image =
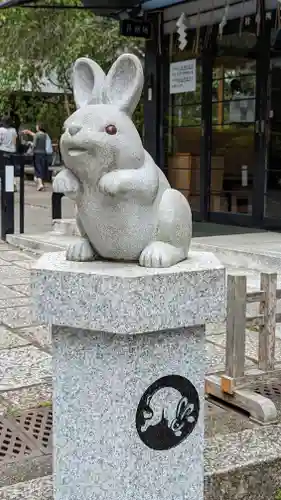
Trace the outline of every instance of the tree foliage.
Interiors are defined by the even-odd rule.
[[[1,54],[0,81],[1,96],[0,103],[0,113],[11,103],[10,95],[13,91],[13,105],[26,123],[34,120],[34,114],[48,115],[52,108],[53,120],[60,122],[64,118],[60,115],[71,113],[73,106],[71,94],[71,66],[78,57],[87,56],[95,59],[106,72],[116,57],[124,51],[130,51],[139,54],[143,54],[143,42],[136,39],[120,37],[119,32],[119,23],[109,19],[97,17],[89,10],[75,9],[56,9],[13,8],[0,11],[0,19],[2,46]],[[42,95],[38,99],[42,77],[63,89],[63,97],[49,96],[42,100]],[[81,0],[63,0],[64,4],[81,7]],[[57,4],[61,7],[63,3],[58,0],[46,0],[44,4]],[[29,89],[29,96],[27,100],[25,93],[27,85]],[[62,106],[63,113],[57,111]],[[33,110],[30,117],[30,106]]]

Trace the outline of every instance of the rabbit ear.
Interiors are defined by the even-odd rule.
[[[178,404],[176,413],[176,417],[181,420],[185,418],[186,415],[192,413],[193,409],[194,411],[194,406],[193,404],[189,404],[188,399],[189,398],[183,397],[182,397]]]
[[[125,112],[129,115],[132,115],[140,99],[144,82],[144,78],[142,65],[139,59],[134,54],[123,54],[116,61],[111,68],[105,80],[104,97],[105,102],[116,105],[119,109]]]
[[[102,103],[102,94],[105,78],[105,74],[98,64],[90,59],[85,57],[76,60],[73,70],[73,89],[75,102],[78,109],[89,104]]]

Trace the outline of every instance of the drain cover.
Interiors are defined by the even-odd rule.
[[[256,385],[253,390],[257,393],[272,400],[280,400],[281,398],[281,383],[278,382],[280,381],[271,381],[273,382],[261,383]]]
[[[16,460],[24,458],[25,456],[33,454],[33,448],[31,444],[26,440],[24,436],[14,428],[8,420],[4,419],[0,421],[0,462],[12,460]]]
[[[16,461],[24,458],[28,456],[36,456],[50,453],[52,444],[52,408],[36,408],[23,412],[19,417],[11,416],[6,416],[0,420],[0,462],[11,461]]]
[[[18,417],[16,417],[16,420],[20,426],[21,429],[41,450],[44,453],[51,451],[52,441],[52,410],[49,406],[48,408],[37,408],[29,410],[24,412]]]

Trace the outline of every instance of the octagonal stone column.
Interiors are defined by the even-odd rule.
[[[55,500],[181,500],[203,500],[204,378],[205,372],[204,355],[205,323],[224,320],[225,313],[225,270],[211,253],[190,253],[189,259],[169,269],[148,269],[132,264],[102,262],[76,263],[66,261],[63,253],[46,254],[39,259],[32,272],[32,286],[37,318],[42,322],[52,324],[53,344],[54,418],[54,470]]]

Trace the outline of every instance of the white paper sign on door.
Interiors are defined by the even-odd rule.
[[[182,93],[189,92],[194,92],[196,89],[196,59],[176,62],[170,64],[170,94]]]

